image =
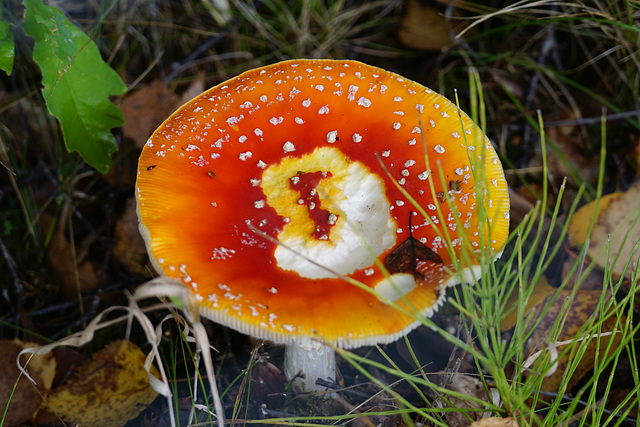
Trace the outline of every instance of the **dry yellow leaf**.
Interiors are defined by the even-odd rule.
[[[525,314],[524,312],[525,317],[534,307],[538,305],[546,298],[554,294],[558,288],[549,285],[545,276],[541,276],[536,283],[525,308],[524,307]],[[518,314],[516,306],[518,303],[518,295],[515,291],[509,299],[506,306],[511,310],[508,315],[505,316],[500,323],[501,329],[505,331],[516,326]]]
[[[633,263],[638,263],[639,253],[633,254],[634,247],[640,238],[640,189],[640,181],[638,181],[625,192],[617,192],[602,197],[596,211],[596,201],[589,203],[578,210],[572,218],[569,225],[569,234],[576,244],[583,245],[586,240],[588,229],[593,217],[597,218],[591,235],[587,254],[595,263],[603,269],[610,265],[614,275],[630,277],[631,267],[625,271],[625,267],[631,258]],[[610,238],[610,255],[607,257],[607,245]]]
[[[475,422],[469,427],[518,427],[519,424],[517,422],[514,418],[510,418],[488,417],[490,418],[485,418],[481,420]]]
[[[77,423],[83,426],[115,426],[122,425],[139,415],[155,398],[157,394],[149,385],[147,374],[144,368],[145,356],[139,348],[128,341],[116,341],[94,354],[90,361],[76,370],[72,378],[67,384],[52,391],[48,400],[48,405],[58,416],[67,421]],[[155,369],[152,374],[159,376]]]

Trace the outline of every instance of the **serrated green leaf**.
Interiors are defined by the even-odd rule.
[[[34,60],[41,68],[43,78],[43,96],[51,114],[58,118],[61,124],[67,150],[79,152],[86,162],[104,174],[109,170],[111,163],[111,156],[117,149],[117,144],[109,129],[125,124],[121,110],[109,100],[109,96],[125,93],[126,87],[116,72],[103,61],[96,45],[85,33],[76,27],[56,8],[45,5],[39,0],[24,0],[26,8],[24,32],[35,39],[33,55]]]
[[[0,68],[9,75],[11,74],[13,68],[13,64],[15,53],[15,46],[13,34],[9,22],[0,19]]]

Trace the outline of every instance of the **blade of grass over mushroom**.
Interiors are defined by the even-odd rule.
[[[386,305],[392,307],[406,316],[414,318],[417,321],[423,318],[420,314],[421,312],[414,307],[411,302],[407,300],[405,295],[401,295],[400,299],[407,304],[403,306],[397,303],[397,300],[391,300],[386,296],[378,292],[373,288],[362,282],[346,275],[339,274],[326,266],[289,247],[284,243],[268,235],[261,230],[250,224],[249,228],[264,239],[270,241],[276,245],[280,246],[303,258],[308,262],[334,275],[347,283],[360,289],[372,295]],[[313,336],[327,345],[333,345],[332,340],[316,332]],[[389,279],[393,280],[382,262],[376,259],[376,264]]]

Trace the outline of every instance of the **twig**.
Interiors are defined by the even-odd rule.
[[[545,122],[545,127],[554,127],[570,125],[589,125],[598,124],[602,123],[603,117],[605,121],[611,121],[616,120],[623,119],[636,116],[640,118],[640,110],[633,110],[635,111],[630,111],[600,116],[583,118],[562,120],[547,122]]]
[[[22,287],[20,283],[20,280],[15,267],[15,262],[4,244],[0,236],[0,249],[4,258],[12,278],[17,300],[15,307],[16,314],[15,317],[15,324],[19,326],[20,320],[20,314],[22,310],[24,303],[24,296],[22,292]]]

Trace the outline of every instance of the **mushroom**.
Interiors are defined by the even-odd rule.
[[[483,258],[499,256],[508,234],[509,200],[502,166],[490,142],[468,116],[447,99],[425,87],[393,73],[354,61],[316,60],[291,60],[249,71],[212,88],[181,107],[157,129],[145,145],[139,161],[136,189],[140,227],[153,265],[160,274],[179,279],[197,295],[203,316],[249,335],[285,345],[285,372],[290,379],[297,375],[303,389],[316,389],[315,379],[335,377],[334,347],[347,348],[392,342],[416,327],[424,316],[430,316],[443,301],[446,287],[461,281],[474,281]]]

